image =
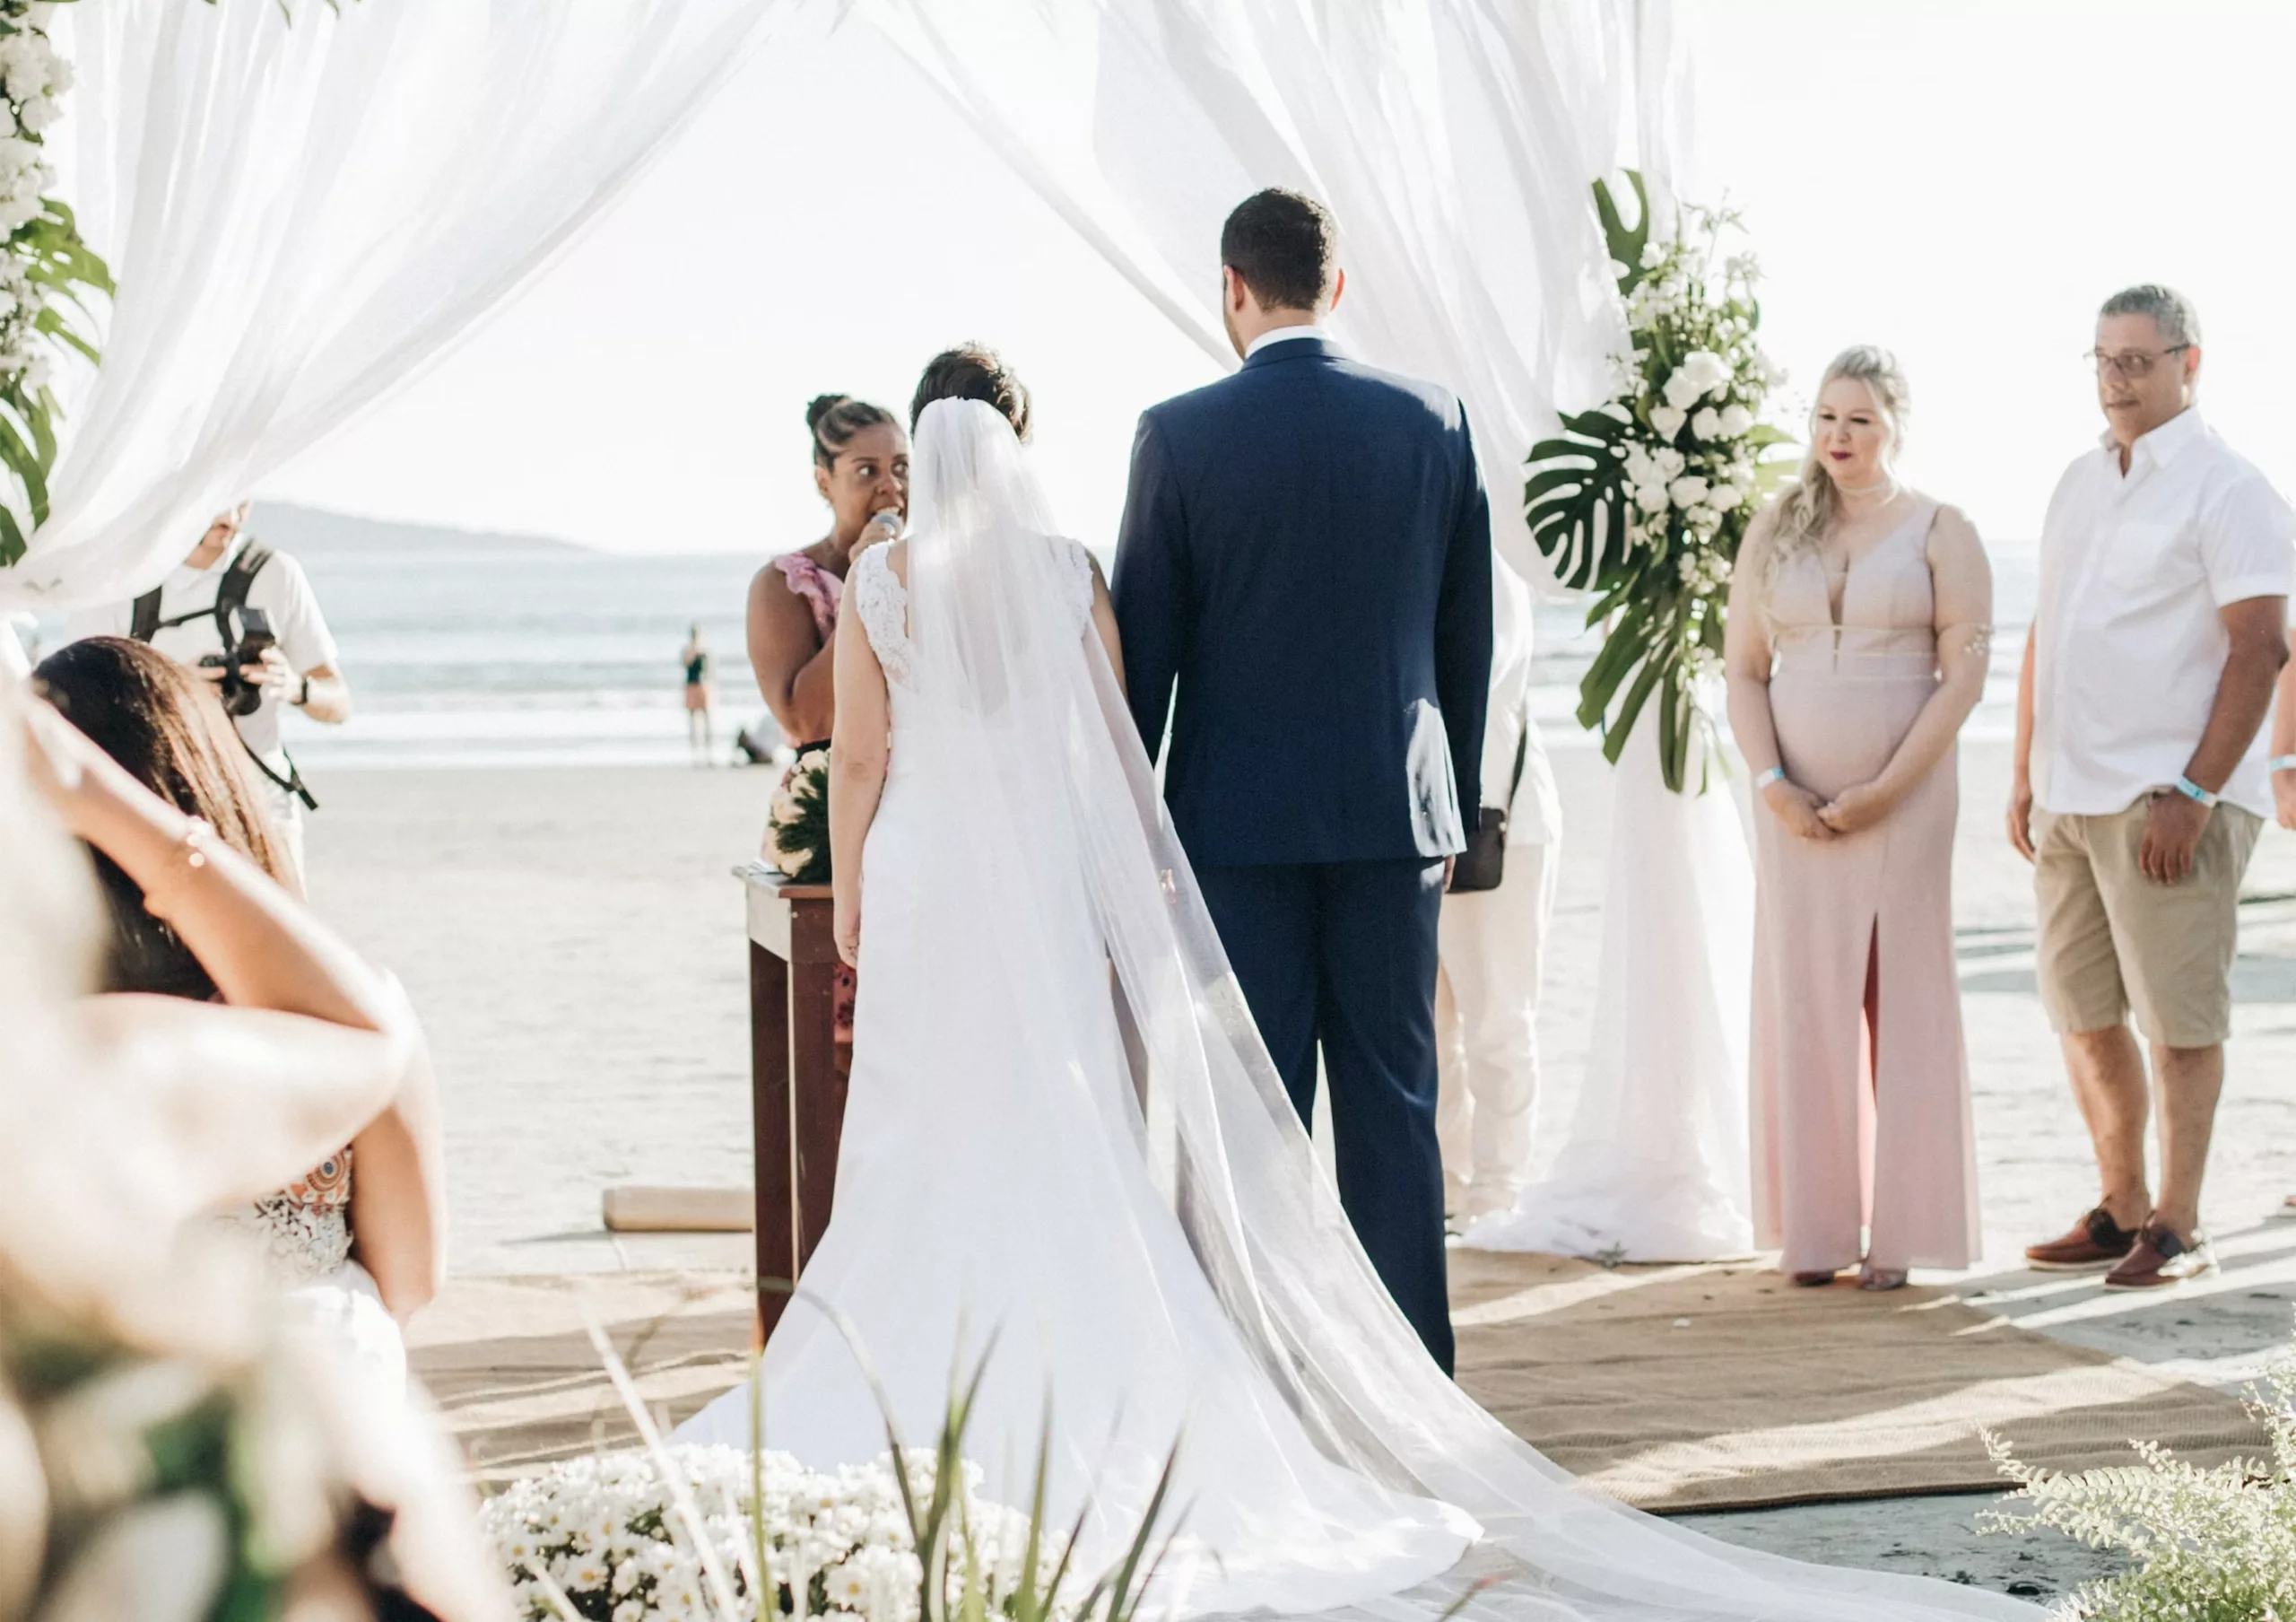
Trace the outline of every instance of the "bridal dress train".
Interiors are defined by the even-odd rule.
[[[918,426],[906,586],[881,546],[856,560],[848,597],[884,669],[891,702],[892,767],[862,858],[861,1002],[832,1224],[764,1354],[766,1444],[823,1468],[881,1454],[885,1426],[852,1343],[866,1355],[906,1441],[932,1439],[961,1357],[989,1357],[967,1446],[996,1498],[1022,1504],[1048,1426],[1052,1518],[1090,1511],[1078,1558],[1087,1571],[1121,1553],[1177,1438],[1176,1504],[1190,1557],[1151,1600],[1182,1615],[1309,1612],[1431,1622],[1475,1586],[1467,1614],[1566,1622],[2038,1618],[2021,1602],[1944,1583],[1797,1564],[1696,1538],[1585,1489],[1482,1411],[1441,1374],[1379,1286],[1328,1186],[1229,972],[1091,619],[1091,560],[1058,532],[1002,415],[977,402],[937,402]],[[732,1391],[680,1429],[679,1440],[748,1443],[750,1389]]]

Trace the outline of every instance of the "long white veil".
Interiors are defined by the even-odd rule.
[[[1587,1489],[1483,1411],[1439,1371],[1379,1283],[1326,1182],[1231,974],[1109,661],[1079,614],[1073,561],[1020,446],[1001,414],[978,402],[935,402],[921,416],[914,452],[909,617],[918,668],[897,751],[921,752],[902,764],[961,790],[936,797],[935,818],[948,854],[933,881],[960,887],[972,936],[949,948],[998,964],[1036,1075],[1090,1073],[1097,1024],[1063,1010],[1057,990],[1077,984],[1078,894],[1113,970],[1133,1075],[1149,1106],[1132,1124],[1176,1202],[1189,1243],[1240,1337],[1283,1398],[1330,1457],[1391,1487],[1457,1506],[1482,1524],[1486,1543],[1468,1567],[1503,1576],[1472,1602],[1472,1612],[1561,1622],[1762,1618],[1776,1622],[1919,1622],[1951,1617],[2036,1618],[2021,1601],[1947,1583],[1793,1562],[1701,1539]],[[1460,1593],[1455,1578],[1371,1607],[1381,1616],[1433,1618]]]

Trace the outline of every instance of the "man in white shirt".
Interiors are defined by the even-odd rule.
[[[299,875],[302,872],[303,797],[290,786],[300,781],[280,740],[280,713],[290,704],[322,723],[338,724],[349,718],[352,699],[337,665],[339,653],[306,577],[292,557],[274,552],[248,581],[245,606],[264,612],[276,643],[239,674],[262,690],[259,706],[234,720]],[[218,517],[182,565],[172,571],[160,587],[156,629],[148,637],[154,648],[219,685],[227,673],[219,666],[200,666],[203,657],[223,653],[223,634],[213,612],[221,589],[234,562],[253,542],[243,532],[248,503]],[[76,616],[71,628],[74,637],[133,634],[136,605],[126,601]]]
[[[2180,293],[2147,284],[2116,294],[2100,311],[2093,360],[2109,433],[2063,475],[2043,525],[2039,604],[2022,676],[2010,840],[2036,867],[2039,982],[2095,1148],[2103,1195],[2064,1237],[2027,1249],[2029,1264],[2052,1271],[2109,1269],[2106,1288],[2158,1288],[2213,1269],[2198,1208],[2229,1033],[2239,886],[2271,801],[2262,728],[2288,649],[2283,630],[2296,555],[2296,516],[2262,475],[2206,427],[2193,403],[2202,355],[2196,312]],[[2124,1019],[2130,1010],[2150,1047],[2161,1150],[2159,1195],[2148,1193],[2146,1063]]]
[[[1439,1069],[1438,1132],[1445,1175],[1447,1215],[1460,1224],[1512,1207],[1528,1175],[1539,1064],[1535,1023],[1543,974],[1544,943],[1554,904],[1561,820],[1552,768],[1529,707],[1533,671],[1533,599],[1526,582],[1501,560],[1493,559],[1493,655],[1482,767],[1481,807],[1505,810],[1503,875],[1497,889],[1446,894],[1439,916],[1436,1016]]]

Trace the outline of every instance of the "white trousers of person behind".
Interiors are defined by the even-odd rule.
[[[1494,890],[1446,895],[1440,913],[1436,1016],[1439,1080],[1438,1129],[1445,1173],[1447,1214],[1467,1219],[1511,1207],[1528,1177],[1539,1071],[1536,1028],[1545,937],[1554,902],[1560,845],[1552,843],[1508,846],[1502,883]]]

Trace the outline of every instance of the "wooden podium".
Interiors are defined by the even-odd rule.
[[[744,885],[749,946],[756,1260],[760,1341],[770,1335],[789,1298],[776,1284],[795,1285],[829,1224],[846,1095],[846,1078],[838,1067],[833,1033],[837,960],[830,886],[792,885],[778,872],[753,860],[734,870]]]

